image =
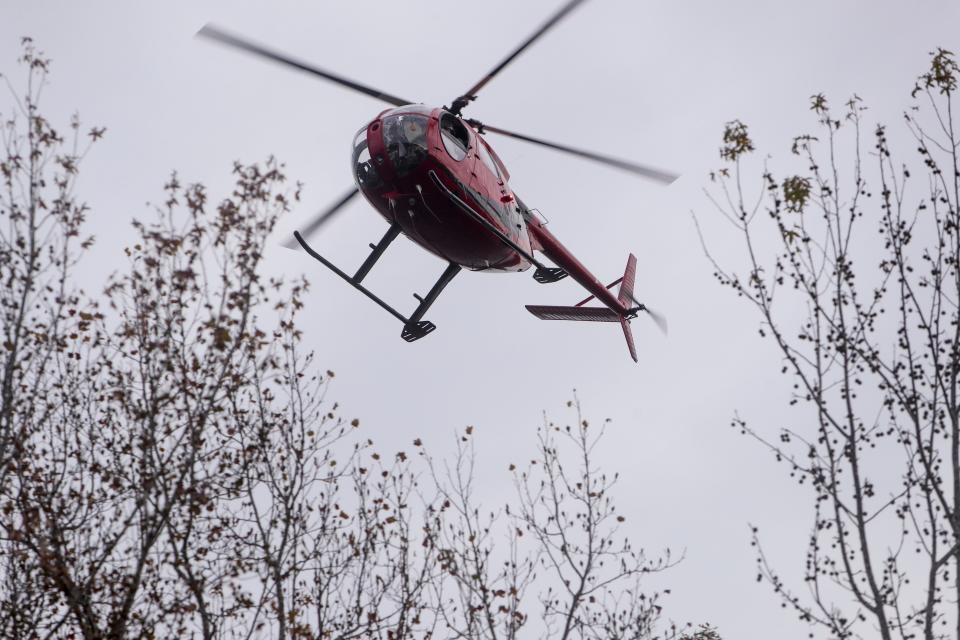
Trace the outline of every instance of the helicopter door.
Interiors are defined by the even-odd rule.
[[[476,161],[476,155],[474,151],[469,130],[458,118],[447,112],[442,112],[439,121],[438,133],[439,141],[443,149],[440,153],[445,153],[449,159],[443,163],[449,170],[449,174],[457,183],[454,191],[458,197],[468,199],[472,176],[472,168]]]
[[[490,213],[494,214],[501,228],[512,238],[517,238],[523,226],[523,222],[510,195],[509,190],[497,164],[491,156],[485,141],[477,136],[477,154],[479,161],[474,164],[471,182],[471,189],[480,195],[486,204],[485,208]]]

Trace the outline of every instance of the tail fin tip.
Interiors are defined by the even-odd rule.
[[[627,263],[618,293],[618,298],[621,304],[629,308],[633,306],[633,298],[636,270],[636,257],[631,253],[628,258]]]

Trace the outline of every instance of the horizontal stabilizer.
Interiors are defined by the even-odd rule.
[[[539,319],[550,320],[561,320],[607,322],[616,322],[620,321],[620,315],[608,308],[604,307],[547,306],[527,305],[526,309]]]

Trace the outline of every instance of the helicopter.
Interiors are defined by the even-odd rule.
[[[591,295],[572,306],[526,305],[526,309],[539,319],[620,323],[633,361],[639,361],[629,321],[646,312],[664,332],[665,320],[634,297],[636,258],[631,252],[622,277],[605,286],[546,228],[546,219],[523,201],[509,184],[511,174],[484,136],[488,133],[498,134],[617,168],[662,183],[671,184],[678,176],[662,170],[495,127],[462,115],[462,110],[477,98],[478,92],[528,48],[585,0],[570,0],[481,79],[447,106],[433,107],[392,95],[207,24],[197,35],[307,73],[390,104],[354,135],[351,162],[355,185],[285,244],[294,249],[293,239],[308,254],[402,322],[401,339],[411,343],[436,330],[436,325],[423,317],[459,271],[522,272],[534,267],[534,281],[546,285],[570,276]],[[365,278],[393,241],[401,234],[447,263],[447,267],[425,296],[414,294],[419,306],[407,317],[363,285]],[[314,250],[305,239],[341,212],[359,193],[388,222],[388,229],[354,273],[350,275]],[[547,265],[536,256],[544,255],[554,266]],[[595,299],[603,306],[584,306]]]

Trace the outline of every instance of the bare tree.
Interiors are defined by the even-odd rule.
[[[729,164],[712,177],[718,186],[707,194],[739,234],[746,260],[741,272],[711,258],[718,280],[753,305],[761,319],[760,334],[773,341],[783,359],[783,372],[793,380],[790,404],[802,410],[777,438],[737,416],[732,425],[763,443],[810,492],[812,520],[801,585],[789,586],[767,557],[753,528],[759,575],[800,619],[836,638],[960,638],[960,316],[957,305],[960,300],[960,137],[954,114],[958,69],[951,52],[939,49],[912,92],[918,103],[905,113],[904,136],[920,155],[914,170],[896,156],[884,125],[874,125],[870,146],[864,142],[865,108],[855,95],[837,115],[822,95],[812,96],[811,107],[820,125],[815,135],[796,136],[791,148],[804,170],[779,181],[766,166],[758,185],[750,187],[749,155],[755,147],[743,122],[728,123],[720,156]]]
[[[589,426],[575,406],[575,423],[561,428],[547,421],[540,431],[538,455],[524,471],[513,470],[518,495],[508,505],[490,510],[477,503],[472,427],[457,435],[457,455],[448,462],[431,457],[418,437],[410,453],[382,454],[326,397],[333,372],[320,373],[296,325],[308,283],[263,279],[263,250],[276,222],[298,199],[298,186],[288,187],[278,162],[235,166],[232,193],[215,201],[201,184],[183,184],[175,173],[164,186],[163,200],[146,220],[133,220],[135,240],[103,291],[89,296],[75,287],[72,267],[92,240],[79,241],[85,210],[73,192],[77,169],[87,147],[76,119],[68,142],[39,114],[39,96],[50,65],[26,40],[27,92],[4,123],[3,193],[0,197],[0,280],[4,341],[0,386],[0,631],[4,638],[82,638],[92,640],[139,638],[514,638],[533,633],[552,638],[660,638],[658,595],[644,595],[639,579],[670,565],[669,557],[648,559],[619,534],[612,490],[617,478],[598,469],[594,452],[604,428]],[[104,129],[92,129],[87,138],[97,140]]]
[[[103,129],[92,128],[85,142],[77,117],[70,124],[68,137],[61,135],[42,115],[38,106],[49,62],[36,50],[29,38],[24,38],[21,62],[26,69],[26,91],[14,99],[11,111],[2,117],[2,141],[0,209],[3,219],[0,231],[0,313],[2,318],[3,350],[0,368],[0,490],[3,496],[2,512],[7,523],[22,487],[10,478],[23,473],[20,463],[29,453],[27,442],[48,425],[54,424],[60,409],[56,397],[72,386],[69,341],[73,332],[88,329],[92,316],[76,314],[77,294],[71,290],[68,275],[79,253],[91,243],[78,237],[87,207],[75,199],[73,191],[78,167],[90,144],[103,134]],[[58,629],[62,621],[47,613],[61,604],[60,596],[39,576],[46,556],[34,553],[15,531],[5,528],[2,567],[5,598],[0,606],[0,636],[25,638],[31,633]]]
[[[582,417],[578,401],[575,405],[577,422],[562,428],[549,423],[539,432],[539,459],[517,477],[520,500],[518,517],[537,542],[541,567],[552,576],[552,583],[540,596],[548,637],[579,638],[637,639],[652,636],[660,610],[657,593],[647,597],[640,589],[640,578],[647,573],[659,571],[671,565],[669,551],[661,558],[647,559],[642,550],[635,550],[628,539],[618,537],[619,525],[625,518],[617,514],[611,491],[620,474],[608,475],[596,466],[591,454],[604,433],[605,424],[592,426]],[[571,442],[578,459],[564,460],[559,439]]]
[[[571,402],[577,421],[562,427],[548,421],[539,431],[537,455],[523,471],[511,464],[518,498],[499,511],[484,512],[475,502],[471,427],[460,436],[455,461],[441,467],[431,460],[432,479],[440,494],[440,506],[429,529],[439,547],[442,570],[454,578],[451,599],[437,601],[446,624],[464,638],[515,638],[531,626],[530,617],[538,613],[542,638],[649,638],[657,635],[656,623],[660,614],[659,594],[646,594],[639,589],[640,577],[670,567],[669,551],[662,557],[650,559],[617,534],[624,517],[617,515],[611,491],[619,476],[608,476],[595,466],[594,451],[604,432],[604,425],[591,427],[581,415],[579,402]],[[533,597],[538,602],[535,610],[528,603]],[[499,523],[506,522],[506,529],[498,532]]]

